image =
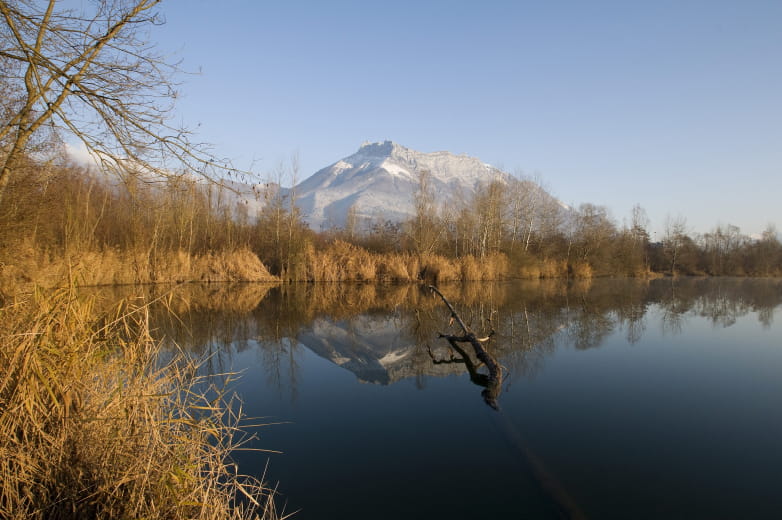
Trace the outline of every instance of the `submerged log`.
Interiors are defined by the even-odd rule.
[[[485,338],[478,338],[466,325],[447,298],[434,286],[428,285],[429,289],[439,296],[451,312],[451,319],[459,325],[463,332],[463,336],[449,335],[440,333],[439,337],[447,340],[453,349],[463,357],[472,382],[485,388],[481,393],[486,403],[495,410],[499,409],[497,401],[502,385],[503,374],[502,369],[493,356],[486,351],[482,344],[487,341],[494,333],[493,329]],[[466,352],[460,348],[459,343],[470,343],[478,360],[487,367],[488,375],[478,373],[477,368],[472,362]]]

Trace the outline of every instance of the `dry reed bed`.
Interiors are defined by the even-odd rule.
[[[60,254],[51,254],[27,244],[21,244],[14,248],[13,255],[0,264],[0,288],[14,288],[28,284],[51,288],[61,286],[65,281],[73,280],[81,286],[162,283],[173,283],[189,281],[210,282],[229,282],[238,281],[271,282],[280,281],[277,277],[271,275],[256,255],[248,249],[241,248],[230,251],[217,251],[197,255],[182,251],[150,251],[142,250],[120,251],[114,249],[92,250],[73,250]]]
[[[119,251],[114,249],[92,250],[69,250],[62,254],[53,254],[37,249],[26,243],[14,247],[13,255],[0,262],[0,290],[33,284],[44,287],[57,287],[72,279],[80,286],[194,282],[277,282],[281,281],[405,283],[423,281],[430,283],[493,281],[508,279],[591,278],[594,273],[589,263],[528,259],[515,267],[504,253],[492,253],[480,258],[470,255],[454,258],[431,253],[422,254],[404,253],[374,253],[355,245],[336,239],[319,250],[309,243],[298,261],[278,277],[271,274],[255,253],[245,248],[209,252],[197,255],[180,250],[173,251],[135,250]]]
[[[443,283],[461,281],[480,281],[499,280],[518,277],[518,273],[512,273],[507,256],[501,253],[492,253],[480,259],[470,255],[457,258],[452,258],[430,253],[419,255],[411,253],[373,253],[355,245],[340,240],[336,240],[323,249],[308,248],[304,259],[305,265],[303,279],[288,277],[293,281],[332,282],[376,282],[393,283],[423,281],[434,283]]]
[[[89,301],[77,301],[72,290],[67,289],[44,295],[41,291],[0,308],[4,332],[0,340],[0,425],[0,519],[137,518],[179,519],[276,518],[271,492],[257,479],[240,476],[228,458],[239,437],[240,407],[217,388],[204,386],[191,362],[177,360],[163,367],[158,366],[158,346],[149,336],[147,305],[139,308],[118,307],[112,314],[96,315]]]
[[[508,279],[542,279],[573,278],[585,279],[593,277],[593,271],[589,263],[531,259],[521,265],[514,266],[505,253],[490,253],[483,257],[468,255],[455,258],[429,253],[419,255],[411,253],[373,253],[347,242],[336,240],[323,249],[317,250],[310,246],[305,254],[304,267],[296,272],[304,272],[303,278],[282,277],[293,281],[332,282],[408,282],[425,281],[431,283],[486,281],[496,281]]]
[[[113,249],[68,251],[61,255],[48,253],[25,243],[15,247],[13,256],[0,261],[0,291],[9,292],[27,286],[58,287],[71,281],[81,286],[200,282],[277,282],[281,281],[337,282],[409,283],[414,282],[439,283],[522,279],[591,278],[594,274],[589,263],[528,259],[515,267],[504,253],[492,253],[480,258],[469,255],[455,258],[430,253],[419,255],[411,253],[373,253],[355,245],[337,240],[318,250],[310,244],[297,264],[279,277],[271,275],[255,253],[246,248],[209,252],[197,255],[181,251],[118,251]]]

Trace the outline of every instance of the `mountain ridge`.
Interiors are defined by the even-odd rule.
[[[391,141],[363,144],[355,153],[323,168],[291,189],[296,196],[296,203],[310,228],[317,231],[344,226],[348,213],[352,208],[359,220],[365,223],[375,220],[403,221],[414,215],[413,198],[423,171],[428,172],[430,184],[437,195],[439,206],[472,195],[481,185],[491,181],[510,182],[514,178],[509,174],[468,155],[456,155],[446,151],[426,153],[413,150]]]

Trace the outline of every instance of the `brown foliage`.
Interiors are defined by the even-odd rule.
[[[593,270],[590,264],[586,262],[574,262],[569,265],[569,270],[572,277],[578,279],[591,279],[593,276]]]
[[[96,313],[90,300],[81,301],[68,289],[49,294],[38,293],[0,308],[0,316],[8,332],[0,338],[0,363],[5,368],[0,378],[0,516],[4,518],[157,518],[161,519],[276,518],[270,492],[254,478],[238,476],[227,459],[240,421],[228,396],[217,386],[198,392],[197,366],[183,358],[161,367],[157,354],[159,345],[150,338],[148,307],[119,307],[106,314]],[[237,493],[251,498],[244,506],[236,506]]]
[[[244,248],[231,251],[218,251],[197,255],[181,251],[160,251],[151,253],[138,250],[120,250],[113,248],[70,252],[62,256],[49,254],[28,243],[18,245],[16,258],[8,259],[0,266],[0,289],[7,292],[17,286],[23,286],[31,283],[50,288],[73,283],[80,286],[162,283],[177,283],[189,281],[220,282],[243,281],[274,282],[279,280],[269,273],[255,254]]]

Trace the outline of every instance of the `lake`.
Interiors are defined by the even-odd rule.
[[[495,330],[485,347],[504,369],[495,411],[482,397],[481,377],[470,377],[469,366],[484,374],[468,343],[466,359],[437,334],[461,334],[442,301],[424,287],[357,285],[238,285],[182,286],[174,291],[168,310],[158,307],[151,316],[158,335],[209,358],[203,369],[214,374],[237,370],[243,374],[235,386],[248,415],[273,424],[259,428],[250,447],[282,451],[281,455],[250,451],[235,455],[241,471],[278,483],[279,503],[299,519],[489,518],[780,518],[782,509],[782,281],[743,279],[662,279],[650,281],[528,282],[442,286],[441,290],[478,336]]]

